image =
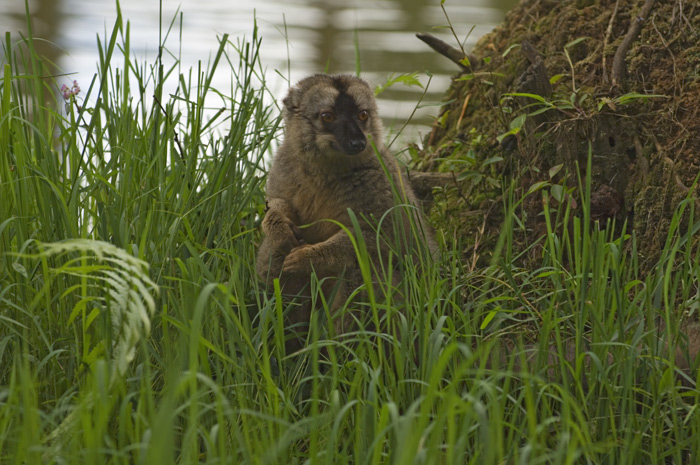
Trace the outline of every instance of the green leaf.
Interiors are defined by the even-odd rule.
[[[564,47],[566,49],[574,46],[590,38],[588,37],[581,37],[567,43]]]
[[[502,57],[504,58],[514,49],[521,47],[521,44],[512,44],[502,53]]]
[[[633,92],[631,93],[625,94],[621,96],[614,99],[614,101],[620,105],[623,105],[639,99],[644,100],[651,98],[669,98],[665,95],[655,94],[642,94]]]
[[[564,74],[559,74],[552,76],[549,80],[550,84],[554,84],[567,75]]]
[[[525,122],[527,118],[527,114],[521,114],[512,120],[510,124],[510,128],[513,129],[517,128],[519,129],[523,127]]]
[[[526,195],[529,195],[550,185],[550,183],[546,181],[539,181],[541,182],[537,182],[530,186],[528,190]]]
[[[554,166],[549,169],[549,178],[552,179],[555,175],[559,173],[563,167],[565,165],[561,164],[559,164]]]
[[[482,164],[484,167],[497,162],[503,161],[503,157],[498,156],[494,156],[484,160],[484,162]]]
[[[69,293],[85,293],[93,288],[101,290],[99,295],[83,297],[71,312],[68,321],[72,322],[91,300],[108,302],[111,322],[114,333],[112,351],[112,369],[114,374],[123,375],[133,357],[134,351],[139,340],[150,332],[151,318],[155,311],[155,301],[152,294],[158,293],[159,288],[149,277],[147,263],[131,255],[124,250],[107,242],[83,239],[74,239],[66,241],[42,244],[44,251],[42,255],[48,257],[69,257],[63,265],[55,269],[55,272],[78,276],[85,280],[86,285],[76,285],[67,290],[61,298],[67,298]],[[100,314],[100,309],[94,307],[83,323],[85,331]]]
[[[507,93],[503,94],[506,96],[523,97],[531,98],[538,101],[542,103],[551,105],[545,98],[539,95],[530,93],[512,92],[514,93]]]
[[[497,140],[500,144],[507,136],[511,135],[515,135],[519,133],[521,129],[522,128],[513,128],[507,132],[497,136]]]
[[[28,274],[26,268],[21,264],[17,262],[13,262],[12,265],[13,269],[25,278],[29,279],[28,278]]]
[[[472,182],[476,184],[480,182],[484,175],[477,171],[470,170],[459,174],[457,177],[458,182],[459,181],[463,181],[468,179],[473,181]]]
[[[553,198],[559,202],[563,201],[564,194],[564,190],[562,186],[558,184],[553,184],[550,189],[550,192]]]
[[[535,116],[550,110],[554,109],[556,107],[550,106],[544,106],[532,112],[528,113],[528,116]]]
[[[413,73],[409,73],[401,74],[395,77],[392,74],[383,85],[379,85],[375,88],[374,93],[375,95],[379,95],[387,89],[398,83],[402,84],[409,87],[417,86],[418,87],[423,88],[422,84],[418,78],[419,73],[415,72]]]
[[[496,310],[491,310],[485,317],[480,326],[480,329],[485,329],[488,325],[498,313]]]
[[[74,307],[69,316],[67,323],[70,325],[82,312],[86,307],[89,302],[98,301],[104,300],[96,297],[86,297],[88,298],[81,299]]]
[[[599,99],[597,106],[597,110],[600,111],[605,105],[609,106],[611,110],[615,111],[616,110],[616,106],[615,101],[607,97],[603,97]]]

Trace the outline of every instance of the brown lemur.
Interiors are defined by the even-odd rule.
[[[300,299],[300,304],[288,313],[286,324],[308,323],[312,312],[310,283],[314,272],[332,312],[336,312],[366,279],[362,277],[356,248],[348,232],[356,239],[362,239],[373,271],[391,269],[395,283],[399,271],[394,268],[402,256],[423,253],[427,256],[435,253],[436,245],[432,231],[416,208],[416,197],[396,158],[383,144],[383,130],[372,90],[364,80],[352,76],[315,74],[302,80],[292,87],[283,102],[285,130],[284,139],[274,157],[267,178],[267,209],[262,225],[264,236],[257,255],[257,273],[270,290],[275,278],[279,278],[283,295]],[[341,334],[355,327],[353,313],[347,312],[334,318],[335,333]],[[373,282],[380,280],[375,273]]]
[[[331,300],[330,309],[337,312],[355,290],[364,283],[353,242],[343,227],[356,236],[351,214],[355,216],[371,262],[375,270],[386,269],[390,253],[398,255],[416,253],[436,254],[436,247],[432,230],[415,208],[401,206],[417,205],[416,196],[394,157],[383,144],[383,132],[373,93],[365,81],[351,76],[312,75],[293,86],[284,100],[285,136],[269,171],[267,185],[268,209],[262,224],[265,236],[259,248],[256,267],[258,275],[271,289],[274,279],[279,278],[283,295],[289,299],[297,298],[299,304],[287,313],[287,326],[309,323],[312,308],[312,273],[316,274],[323,295]],[[700,323],[685,321],[680,328],[684,336],[675,344],[670,344],[663,335],[659,338],[660,348],[683,374],[681,382],[692,385],[700,346]],[[334,329],[337,335],[352,330],[354,326],[354,309],[334,317]],[[504,353],[499,353],[487,363],[495,370],[507,365],[514,347],[510,344]],[[539,344],[526,345],[525,365],[530,365],[538,355]],[[574,363],[578,356],[574,346],[568,343],[564,348],[566,361]],[[556,347],[547,347],[546,354],[552,366],[558,363]],[[550,368],[546,376],[555,378],[564,375]],[[517,358],[515,370],[525,369]],[[384,233],[378,242],[378,228]],[[297,340],[288,347],[300,347]],[[675,353],[667,353],[675,346]]]

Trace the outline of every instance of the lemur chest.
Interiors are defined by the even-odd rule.
[[[292,203],[298,215],[299,225],[302,229],[302,233],[307,243],[316,243],[326,240],[340,229],[338,222],[344,223],[347,216],[347,208],[352,207],[336,197],[322,194],[320,190],[306,188],[295,193]]]
[[[302,233],[307,243],[317,243],[327,239],[341,229],[339,223],[352,230],[352,224],[347,209],[352,210],[359,220],[368,214],[375,214],[371,202],[367,202],[366,188],[362,190],[361,186],[344,183],[340,185],[330,185],[316,182],[312,187],[308,184],[294,192],[292,202],[293,206],[299,217],[299,225],[302,229]]]

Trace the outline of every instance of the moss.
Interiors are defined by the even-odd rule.
[[[466,253],[486,257],[500,226],[502,186],[515,182],[521,197],[536,182],[547,181],[550,168],[562,165],[568,177],[560,181],[571,187],[578,185],[577,169],[583,179],[590,177],[593,192],[612,192],[621,198],[622,208],[599,212],[603,220],[606,213],[628,222],[652,264],[666,237],[671,218],[679,202],[687,196],[700,169],[700,64],[700,6],[659,1],[627,54],[627,78],[623,89],[611,85],[610,74],[614,55],[643,2],[622,0],[613,19],[615,0],[593,2],[540,0],[520,2],[494,31],[480,39],[473,52],[481,65],[474,73],[455,76],[440,117],[444,120],[426,139],[423,165],[434,170],[477,171],[487,182],[473,183],[474,176],[466,179],[464,188],[438,194],[433,216],[440,227],[461,238]],[[499,137],[509,131],[513,120],[538,108],[536,100],[505,95],[519,90],[523,75],[531,64],[519,46],[526,40],[541,54],[546,72],[552,83],[552,109],[528,117],[520,132],[499,142]],[[541,202],[538,198],[525,204],[526,230],[541,231]],[[590,146],[593,157],[592,173],[583,171]],[[483,166],[497,156],[503,160]],[[581,200],[581,193],[574,192],[572,197]],[[479,235],[477,248],[471,247]],[[700,191],[695,187],[695,199]]]

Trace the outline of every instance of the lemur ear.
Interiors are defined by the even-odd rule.
[[[284,106],[288,111],[292,112],[297,110],[301,104],[303,94],[304,94],[312,87],[322,82],[327,82],[330,86],[332,83],[332,78],[324,74],[317,73],[301,80],[289,89],[288,95],[286,97],[283,101]]]
[[[299,107],[300,101],[301,90],[297,84],[289,89],[288,95],[284,98],[283,103],[285,107],[288,111],[293,111]]]

